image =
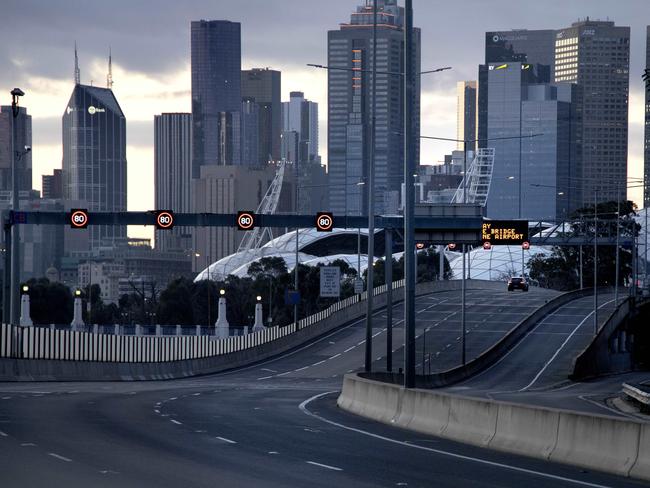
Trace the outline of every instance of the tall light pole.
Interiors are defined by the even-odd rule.
[[[404,167],[405,196],[404,215],[404,268],[405,290],[404,320],[405,334],[404,375],[404,388],[414,388],[415,382],[415,284],[414,255],[412,251],[415,247],[414,236],[414,202],[415,190],[414,185],[410,184],[414,173],[412,125],[412,103],[414,88],[413,41],[413,13],[412,0],[405,0],[404,47],[405,51],[404,62]]]
[[[373,0],[373,30],[372,53],[372,74],[371,97],[371,123],[369,157],[368,166],[368,183],[367,187],[368,203],[368,258],[367,273],[366,328],[365,357],[365,371],[370,372],[372,368],[372,328],[373,306],[374,282],[374,215],[375,211],[374,182],[375,148],[376,97],[377,27],[377,0]]]
[[[19,237],[19,229],[17,225],[12,225],[11,262],[11,279],[10,296],[11,324],[18,324],[19,320],[19,303],[20,299],[19,292],[19,276],[20,272],[19,263],[20,254]],[[17,120],[19,113],[19,98],[26,94],[19,88],[15,88],[11,91],[12,99],[12,141],[11,145],[12,163],[12,210],[16,213],[19,209],[19,182],[17,154]]]

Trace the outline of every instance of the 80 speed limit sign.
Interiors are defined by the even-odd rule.
[[[172,211],[166,210],[156,211],[156,220],[155,224],[157,229],[171,229],[174,224],[174,215]]]
[[[321,232],[325,232],[332,231],[334,225],[333,218],[333,214],[329,212],[319,212],[316,216],[316,227],[317,231]]]
[[[88,212],[86,209],[71,209],[70,218],[70,224],[72,228],[81,229],[85,229],[88,225],[89,221]]]
[[[255,226],[255,216],[254,212],[250,211],[239,211],[237,215],[237,219],[236,223],[239,230],[252,230]]]

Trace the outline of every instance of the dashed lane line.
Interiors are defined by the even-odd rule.
[[[343,471],[343,469],[338,467],[333,466],[320,463],[312,461],[306,461],[307,464],[309,464],[327,469],[337,471]]]
[[[229,444],[237,444],[237,442],[233,440],[223,437],[219,436],[215,437],[220,440]]]
[[[68,458],[52,452],[49,452],[48,455],[55,458],[65,462],[73,462],[71,461],[73,460]]]

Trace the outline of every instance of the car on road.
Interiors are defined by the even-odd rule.
[[[520,289],[525,292],[528,292],[529,286],[527,282],[524,277],[510,277],[507,283],[507,290],[510,292],[516,289]]]

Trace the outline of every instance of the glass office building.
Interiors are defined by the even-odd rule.
[[[89,211],[110,212],[127,211],[126,119],[112,91],[105,88],[76,84],[62,118],[63,152],[63,175],[64,197],[69,200],[85,202]],[[89,226],[91,248],[120,245],[126,243],[126,226]]]

